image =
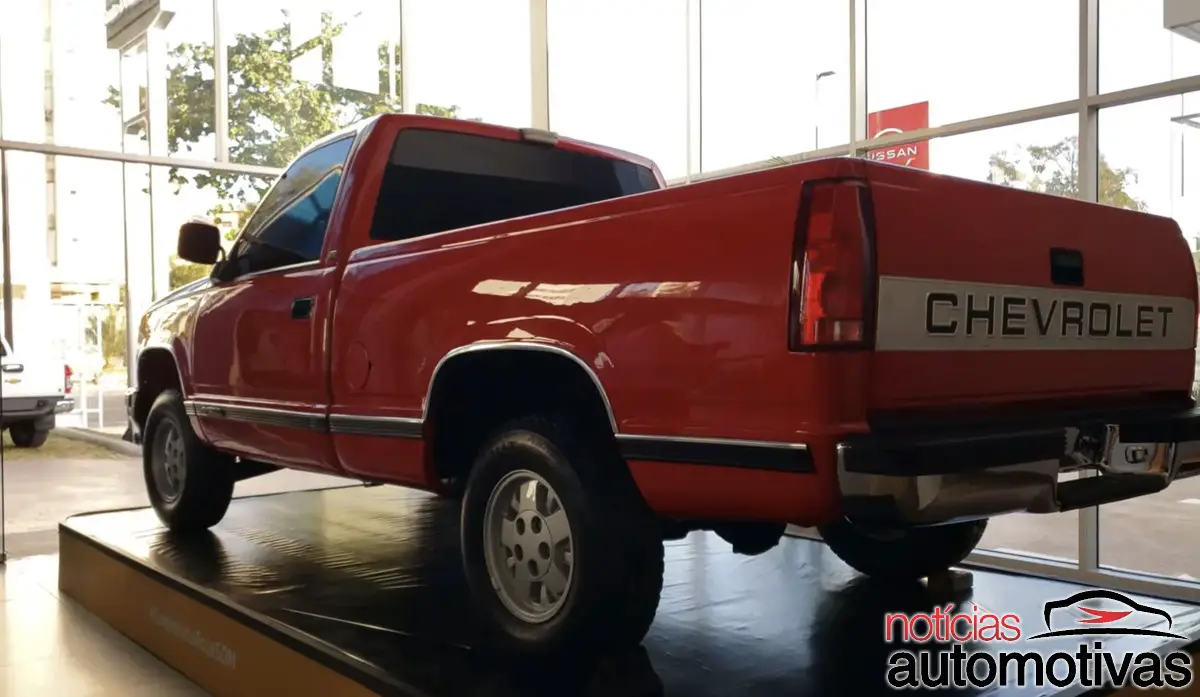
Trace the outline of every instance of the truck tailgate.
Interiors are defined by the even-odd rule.
[[[885,165],[866,165],[874,209],[878,295],[869,405],[873,411],[940,405],[1032,402],[1046,399],[1188,393],[1195,371],[1197,277],[1189,248],[1176,223],[1168,218]]]

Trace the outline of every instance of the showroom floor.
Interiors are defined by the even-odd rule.
[[[128,697],[151,697],[202,696],[206,694],[191,682],[80,608],[71,600],[59,597],[57,589],[57,556],[40,556],[16,560],[0,568],[0,600],[3,604],[3,613],[0,617],[0,697],[23,697],[27,695],[52,695],[66,697],[97,697],[110,695]]]

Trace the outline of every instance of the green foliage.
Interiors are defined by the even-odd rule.
[[[400,110],[401,72],[389,69],[388,44],[379,45],[379,91],[375,94],[337,87],[333,83],[333,43],[346,27],[324,13],[320,35],[294,46],[288,16],[280,10],[278,27],[253,34],[239,34],[233,38],[227,54],[228,85],[214,85],[214,47],[208,43],[186,43],[175,46],[166,59],[169,70],[167,143],[170,152],[185,155],[215,132],[215,97],[217,89],[228,90],[229,151],[231,162],[283,168],[312,142],[364,118]],[[190,187],[214,190],[220,202],[207,212],[216,224],[229,226],[231,239],[272,184],[268,178],[233,173],[171,169],[169,176],[177,188]],[[292,61],[315,54],[320,55],[322,78],[320,85],[293,78]],[[209,273],[207,268],[172,260],[170,281],[172,289]],[[416,105],[416,113],[458,119],[459,106]],[[106,102],[119,108],[120,92],[113,86]]]
[[[172,291],[193,282],[209,276],[212,270],[211,266],[190,263],[172,259],[169,274],[169,289]]]
[[[103,369],[107,371],[115,368],[125,360],[126,354],[125,289],[122,285],[120,292],[120,299],[118,303],[103,306],[103,310],[96,323],[88,322],[85,326],[85,339],[88,344],[99,346],[104,363]]]
[[[1006,186],[1026,188],[1030,190],[1075,198],[1079,198],[1078,139],[1074,135],[1048,146],[1023,146],[1015,154],[1005,151],[992,154],[989,162],[991,169],[988,181]],[[1108,205],[1140,211],[1147,211],[1147,204],[1131,195],[1127,189],[1137,182],[1137,172],[1131,168],[1113,168],[1102,154],[1099,160],[1099,201]]]

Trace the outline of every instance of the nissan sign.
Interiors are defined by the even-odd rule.
[[[922,102],[870,113],[868,117],[869,136],[873,139],[928,128],[928,102]],[[885,147],[868,151],[866,155],[869,159],[928,170],[929,166],[928,141],[920,141],[912,143]]]

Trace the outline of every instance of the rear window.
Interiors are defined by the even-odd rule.
[[[372,240],[400,240],[660,189],[653,172],[647,167],[594,155],[566,151],[539,143],[500,140],[487,137],[434,130],[408,129],[398,135],[383,180],[371,230]]]

